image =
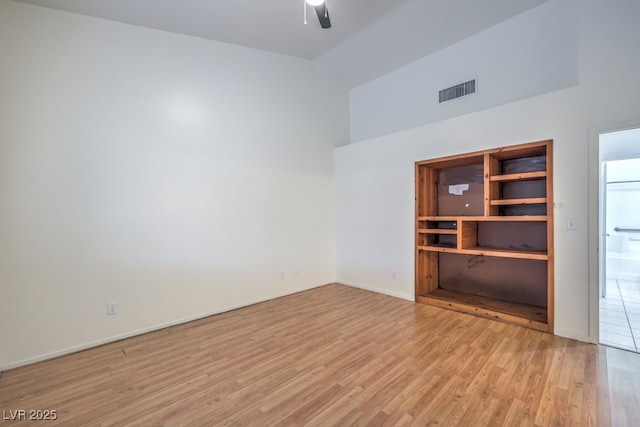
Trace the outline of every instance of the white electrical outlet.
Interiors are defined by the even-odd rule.
[[[107,303],[107,315],[113,315],[117,314],[118,310],[118,303],[117,301],[113,301],[115,302]]]
[[[392,279],[397,279],[397,274],[394,270],[394,272],[392,272]]]
[[[300,276],[300,269],[298,269],[300,268],[296,269],[295,274],[296,276]]]
[[[577,225],[575,220],[571,218],[567,218],[569,219],[566,219],[566,229],[569,230],[577,230]]]
[[[280,274],[280,279],[284,279],[284,271],[281,271]]]

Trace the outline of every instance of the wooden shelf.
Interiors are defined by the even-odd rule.
[[[495,216],[483,217],[477,221],[485,221],[508,222],[546,222],[548,219],[548,217],[543,215],[514,216],[499,216]]]
[[[547,140],[416,162],[416,230],[415,295],[416,301],[553,333],[554,313],[553,171],[552,140]],[[466,191],[451,191],[458,186],[465,186]]]
[[[505,216],[495,215],[493,216],[428,216],[418,217],[418,221],[455,221],[460,220],[464,222],[470,221],[473,222],[488,222],[492,221],[499,222],[503,222],[520,221],[525,222],[529,221],[538,222],[542,222],[547,221],[548,216],[542,215],[512,216]]]
[[[443,157],[435,160],[428,160],[417,162],[416,165],[422,165],[431,166],[432,164],[436,164],[438,169],[461,167],[466,166],[478,164],[482,164],[484,157],[484,153],[480,152],[476,153],[473,153],[467,156],[460,156],[456,155],[447,157]]]
[[[448,234],[453,235],[457,234],[457,229],[418,229],[418,233],[423,234]]]
[[[480,316],[491,319],[500,320],[509,323],[524,326],[543,331],[548,331],[547,316],[547,308],[541,307],[533,306],[490,298],[442,289],[437,289],[424,295],[419,295],[417,298],[418,302]]]
[[[425,251],[455,253],[467,255],[492,256],[497,257],[520,259],[541,260],[548,260],[548,256],[547,253],[540,251],[527,251],[507,249],[479,248],[472,248],[458,249],[454,246],[446,245],[424,245],[422,246],[418,246],[418,250]]]
[[[493,206],[518,205],[537,204],[547,204],[547,197],[542,197],[540,198],[533,198],[509,199],[491,200],[490,204]]]
[[[477,248],[467,248],[456,251],[462,254],[476,255],[491,256],[520,259],[543,260],[547,260],[548,256],[546,252],[538,251],[531,251],[507,249],[499,249],[475,247]]]
[[[470,216],[469,217],[461,216],[420,216],[416,218],[419,221],[437,221],[450,222],[457,221],[458,219],[462,219],[475,218]]]
[[[501,160],[506,160],[525,157],[545,156],[549,157],[549,153],[547,151],[545,146],[548,141],[540,141],[536,143],[523,144],[505,147],[493,150],[489,150],[486,152],[496,159]]]
[[[490,176],[490,181],[495,182],[500,182],[519,181],[526,180],[545,179],[547,175],[546,171],[539,171],[535,172],[519,173],[512,174],[500,175],[496,175]]]
[[[419,246],[417,247],[419,251],[444,252],[453,253],[458,253],[459,251],[455,246],[441,245],[426,245],[424,246]]]

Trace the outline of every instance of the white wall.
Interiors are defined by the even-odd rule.
[[[356,142],[492,107],[571,86],[577,84],[579,79],[579,23],[576,0],[565,0],[546,3],[393,72],[356,88],[351,91],[351,141]],[[476,92],[462,99],[453,100],[439,104],[438,91],[476,78]]]
[[[629,228],[640,229],[640,192],[640,158],[609,161],[606,166],[606,226],[604,231],[608,237],[606,248],[607,252],[628,253],[633,247],[640,246],[637,242],[638,235],[634,232],[616,231],[615,228]],[[638,258],[638,251],[634,249],[634,258]]]
[[[640,182],[640,158],[631,158],[622,160],[609,161],[607,165],[607,183],[617,183],[623,181],[636,181]],[[635,215],[640,209],[634,211],[634,210],[625,213],[629,215]]]
[[[316,61],[340,76],[340,80],[350,88],[354,88],[391,72],[409,63],[430,55],[446,46],[452,45],[498,23],[515,16],[549,0],[492,0],[480,2],[476,0],[401,0],[403,1],[368,2],[366,10],[360,12],[362,16],[384,10],[384,14],[319,56]],[[341,17],[343,11],[339,9],[341,2],[337,2],[332,6],[337,20]],[[337,21],[337,27],[342,23]]]
[[[473,113],[405,130],[336,149],[335,158],[337,250],[337,281],[411,299],[414,295],[413,228],[414,200],[413,165],[415,161],[500,146],[553,138],[554,142],[555,248],[555,333],[592,342],[597,338],[597,328],[593,329],[593,308],[589,295],[597,291],[597,231],[597,189],[597,149],[594,163],[588,159],[592,150],[594,129],[609,128],[640,119],[640,87],[635,83],[640,64],[636,43],[640,38],[640,3],[634,0],[617,0],[610,2],[584,0],[573,10],[579,23],[579,67],[580,83],[576,86]],[[551,17],[534,9],[514,19],[542,29]],[[553,0],[539,7],[555,11],[566,0]],[[567,218],[575,219],[578,231],[567,231],[564,226]],[[397,82],[400,91],[416,85],[415,81]],[[513,34],[505,36],[518,37],[518,29],[512,27]],[[592,188],[594,173],[596,188]],[[595,209],[592,203],[595,190]]]
[[[619,160],[640,157],[640,127],[636,128],[613,132],[604,133],[599,137],[600,161]]]
[[[338,92],[311,61],[4,1],[0,3],[0,286],[0,370],[105,341],[327,283],[335,279],[334,232],[333,148],[348,141],[348,93]],[[106,302],[119,301],[119,314],[106,316]]]
[[[614,160],[606,162],[606,194],[606,201],[605,205],[606,211],[604,228],[606,249],[605,253],[606,263],[605,269],[607,278],[638,281],[640,277],[640,240],[637,233],[625,229],[640,229],[640,177],[640,158],[630,158],[622,160]],[[609,151],[608,142],[615,147],[615,143],[624,139],[635,142],[635,148],[640,140],[640,130],[635,130],[602,135],[600,143],[602,148],[607,147],[605,151]],[[618,134],[629,134],[627,136]]]

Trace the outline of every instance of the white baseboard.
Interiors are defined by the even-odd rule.
[[[337,280],[337,283],[362,289],[387,295],[411,301],[414,301],[414,296],[396,292],[394,292],[365,285],[353,282],[342,280]],[[587,343],[597,344],[597,339],[584,334],[580,334],[562,330],[555,329],[553,333],[555,335]]]
[[[410,295],[406,294],[373,287],[353,282],[342,280],[336,280],[337,283],[358,288],[362,289],[395,297],[411,301],[415,301],[414,295]]]
[[[25,359],[5,365],[0,367],[0,371],[4,371],[50,359],[74,353],[121,340],[185,323],[218,314],[270,300],[327,285],[325,284],[320,284],[301,288],[256,299],[195,315],[141,329],[103,339],[90,342],[49,353]],[[336,280],[336,283],[354,287],[410,301],[414,301],[414,296],[407,294],[391,291],[357,283],[343,280]],[[581,334],[556,329],[553,334],[587,343],[597,343],[594,338]]]
[[[572,339],[586,343],[597,344],[597,340],[594,338],[587,335],[579,334],[567,331],[555,329],[553,334],[559,336],[566,338]]]
[[[25,359],[10,363],[0,367],[0,372],[43,361],[79,352],[85,350],[136,336],[170,327],[222,313],[270,300],[327,285],[325,284],[320,284],[275,294],[265,297],[247,301],[242,303],[225,307],[211,311],[159,324],[107,338],[94,341]]]

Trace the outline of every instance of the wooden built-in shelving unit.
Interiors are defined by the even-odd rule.
[[[416,162],[416,301],[529,327],[553,333],[553,212],[552,141],[549,140],[430,160]]]

